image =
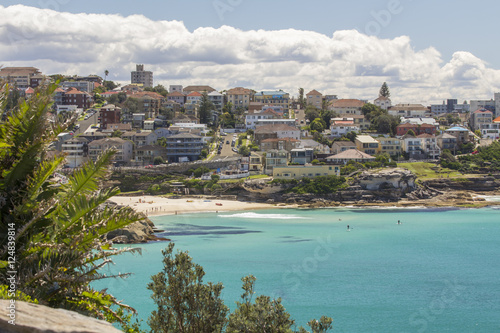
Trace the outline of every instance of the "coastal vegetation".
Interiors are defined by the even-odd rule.
[[[57,140],[57,135],[65,131],[73,120],[62,123],[58,120],[50,121],[51,97],[56,85],[37,91],[32,98],[8,109],[6,104],[9,88],[4,84],[0,98],[0,110],[5,117],[0,126],[0,284],[7,293],[2,292],[1,296],[14,300],[29,300],[53,307],[70,309],[84,314],[113,322],[127,322],[127,313],[135,311],[104,290],[96,290],[90,285],[94,281],[110,277],[114,278],[127,276],[123,274],[107,276],[101,272],[102,268],[111,262],[112,257],[131,249],[111,250],[111,243],[104,239],[107,233],[143,219],[143,215],[128,207],[118,208],[106,205],[106,201],[120,192],[117,188],[103,189],[101,185],[108,175],[108,169],[114,153],[109,150],[94,162],[90,162],[66,177],[58,173],[64,163],[64,156],[51,155],[47,153],[49,146]]]
[[[203,278],[205,274],[203,267],[193,262],[187,252],[180,251],[173,253],[174,243],[170,243],[162,253],[164,257],[163,262],[164,266],[162,271],[152,277],[152,282],[148,284],[148,289],[152,291],[152,297],[157,307],[148,319],[148,323],[153,333],[179,332],[184,333],[211,332],[225,332],[229,333],[246,332],[291,332],[307,333],[303,326],[296,330],[292,329],[295,323],[281,302],[281,298],[275,299],[262,295],[253,300],[256,278],[251,275],[242,278],[243,283],[241,301],[236,302],[237,308],[231,313],[220,297],[224,286],[220,283],[204,283]],[[328,332],[332,327],[333,320],[328,317],[322,316],[320,320],[311,320],[308,324],[314,333],[321,333]]]

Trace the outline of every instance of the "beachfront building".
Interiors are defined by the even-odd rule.
[[[372,136],[368,135],[358,135],[355,140],[355,142],[357,150],[369,155],[374,155],[380,152],[381,151],[380,146],[380,142],[373,138]]]
[[[107,150],[112,149],[116,151],[112,159],[114,163],[120,165],[124,165],[128,163],[132,160],[133,156],[133,143],[129,141],[114,137],[115,138],[106,138],[90,142],[88,145],[89,158],[95,162],[99,156]]]
[[[167,158],[167,149],[164,147],[156,145],[144,145],[146,146],[136,147],[135,150],[135,160],[136,164],[143,165],[150,165],[154,164],[155,158],[160,157],[164,162]]]
[[[457,138],[454,136],[447,133],[443,133],[443,134],[437,136],[436,139],[438,147],[442,150],[446,149],[454,153],[456,152],[458,148],[457,143]]]
[[[453,136],[457,139],[457,144],[460,146],[464,144],[466,144],[470,142],[474,142],[474,137],[472,133],[467,129],[463,127],[457,126],[448,129],[444,132]]]
[[[351,141],[334,141],[331,148],[331,154],[335,155],[341,152],[351,149],[356,149],[356,145]]]
[[[291,163],[295,164],[304,165],[311,162],[314,158],[314,149],[310,148],[295,148],[290,151],[290,157]]]
[[[272,150],[267,152],[266,156],[265,165],[265,174],[273,174],[273,168],[276,167],[283,167],[288,165],[288,152],[284,150]]]
[[[194,161],[198,160],[201,154],[201,151],[205,146],[203,139],[203,137],[189,133],[181,133],[179,134],[170,136],[166,138],[167,144],[167,154],[168,162],[171,163]]]
[[[71,168],[76,168],[81,166],[88,161],[88,145],[89,141],[82,137],[74,137],[62,143],[62,151],[66,156],[66,165]]]
[[[293,179],[312,178],[320,176],[340,176],[340,165],[288,165],[290,166],[274,167],[273,170],[273,178],[280,179]]]
[[[376,140],[380,142],[381,152],[383,153],[387,153],[391,156],[398,156],[402,151],[402,145],[401,140],[397,138],[387,137],[377,137]]]
[[[481,137],[484,138],[488,139],[497,140],[500,138],[500,123],[493,123],[489,124],[482,124],[480,128],[481,133]]]
[[[344,165],[351,161],[362,163],[375,160],[375,157],[365,153],[356,149],[349,149],[334,155],[327,157],[326,160],[328,163],[338,165],[336,164]]]

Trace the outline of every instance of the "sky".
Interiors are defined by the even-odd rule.
[[[382,82],[388,82],[393,103],[439,103],[448,98],[463,100],[492,98],[494,93],[500,91],[500,46],[495,42],[499,24],[492,14],[500,10],[500,2],[491,0],[466,1],[390,0],[355,0],[351,1],[323,0],[183,0],[142,1],[132,0],[81,1],[69,0],[35,0],[17,1],[3,0],[0,6],[0,66],[35,66],[45,74],[103,75],[109,69],[109,78],[126,85],[136,64],[144,64],[146,70],[153,70],[155,84],[209,85],[220,91],[241,85],[256,90],[282,89],[295,96],[301,86],[306,92],[315,89],[324,94],[335,94],[342,98],[376,99]]]

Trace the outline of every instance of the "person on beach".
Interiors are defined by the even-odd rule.
[[[348,224],[347,226],[347,230],[351,229],[350,228]]]

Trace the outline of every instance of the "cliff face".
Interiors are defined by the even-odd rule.
[[[484,177],[478,177],[463,179],[435,179],[422,182],[423,185],[427,187],[442,191],[447,191],[451,190],[456,191],[463,191],[486,192],[496,191],[500,190],[500,179],[490,176]]]

